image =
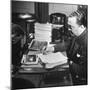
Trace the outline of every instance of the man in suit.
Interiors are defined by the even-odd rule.
[[[72,13],[71,14],[68,18],[68,21],[69,31],[70,29],[73,34],[74,35],[70,38],[66,40],[62,40],[64,41],[60,43],[55,45],[56,46],[51,47],[47,47],[45,51],[44,50],[44,54],[48,54],[48,52],[56,52],[60,51],[61,52],[66,51],[67,53],[68,61],[69,61],[71,76],[72,74],[73,85],[83,85],[87,84],[87,24],[86,26],[87,21],[85,17],[86,17],[84,12],[82,11],[76,10],[78,11],[76,11]]]

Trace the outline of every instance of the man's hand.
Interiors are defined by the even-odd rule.
[[[54,47],[47,47],[43,50],[43,54],[46,55],[51,53],[54,52]]]

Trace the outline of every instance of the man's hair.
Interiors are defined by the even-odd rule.
[[[80,25],[85,25],[83,26],[87,27],[87,14],[82,10],[78,10],[74,12],[69,15],[69,17],[76,17],[77,19],[77,24]]]

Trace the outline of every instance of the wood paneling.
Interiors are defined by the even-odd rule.
[[[12,1],[11,5],[12,3],[12,8],[11,8],[13,13],[30,13],[34,14],[35,13],[34,10],[34,2],[30,2],[29,0],[29,2],[21,1]]]

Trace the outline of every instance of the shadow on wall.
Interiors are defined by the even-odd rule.
[[[71,14],[72,12],[77,10],[78,5],[71,4],[67,4],[57,3],[50,3],[49,6],[49,15],[52,13],[57,13],[55,12],[62,13],[63,13],[67,15],[67,16]]]

